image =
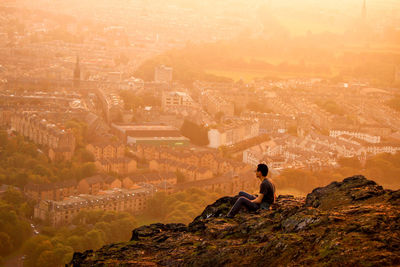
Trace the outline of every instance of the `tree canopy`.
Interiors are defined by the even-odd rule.
[[[205,207],[218,199],[221,195],[196,188],[191,188],[186,190],[169,195],[164,192],[157,192],[151,200],[150,198],[148,205],[151,207],[158,207],[145,211],[144,217],[154,222],[171,223],[189,223],[204,210]]]
[[[138,225],[133,216],[127,213],[118,213],[113,211],[93,210],[86,211],[81,211],[74,219],[72,223],[73,227],[64,227],[60,228],[46,227],[43,228],[41,234],[31,237],[26,243],[24,247],[24,252],[27,256],[25,262],[26,266],[30,267],[55,266],[61,266],[71,261],[72,257],[74,251],[81,252],[91,249],[98,249],[106,244],[127,241],[131,236],[131,231]]]
[[[208,130],[203,126],[197,125],[197,124],[187,120],[184,120],[184,122],[181,127],[181,131],[182,135],[188,138],[195,144],[200,146],[204,146],[209,144],[208,135]]]

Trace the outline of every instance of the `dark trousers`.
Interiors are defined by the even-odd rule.
[[[232,217],[236,215],[243,206],[252,211],[259,209],[260,205],[256,203],[251,202],[250,200],[254,200],[256,197],[245,192],[241,191],[239,193],[239,197],[227,215],[227,216]]]

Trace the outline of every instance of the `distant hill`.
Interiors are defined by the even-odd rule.
[[[365,43],[362,36],[356,32],[350,32],[342,35],[329,33],[313,34],[298,37],[282,36],[274,36],[269,39],[251,38],[245,35],[229,41],[219,41],[214,43],[194,44],[187,44],[184,48],[171,50],[146,61],[132,74],[136,77],[149,81],[154,80],[154,68],[161,64],[173,67],[173,79],[184,83],[189,86],[196,80],[221,81],[237,81],[241,79],[248,82],[255,78],[264,79],[271,79],[315,77],[320,77],[337,81],[353,79],[362,79],[377,85],[391,85],[394,81],[394,69],[400,65],[400,46],[392,46],[369,42]],[[400,42],[400,30],[394,38]]]

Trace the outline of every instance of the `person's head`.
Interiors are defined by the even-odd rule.
[[[265,163],[261,163],[259,164],[258,165],[256,170],[256,174],[257,178],[264,179],[268,174],[268,167]]]

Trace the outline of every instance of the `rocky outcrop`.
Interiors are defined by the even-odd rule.
[[[339,182],[334,182],[324,187],[314,189],[306,198],[296,198],[292,196],[279,196],[271,210],[262,210],[250,213],[245,211],[239,214],[233,219],[223,218],[236,199],[235,197],[225,197],[208,206],[194,221],[187,226],[182,224],[154,224],[133,229],[132,239],[128,242],[108,245],[95,252],[75,253],[69,266],[192,266],[239,266],[244,265],[267,266],[271,265],[282,266],[316,265],[335,266],[369,266],[400,265],[400,191],[385,190],[374,182],[361,176],[354,176]]]

